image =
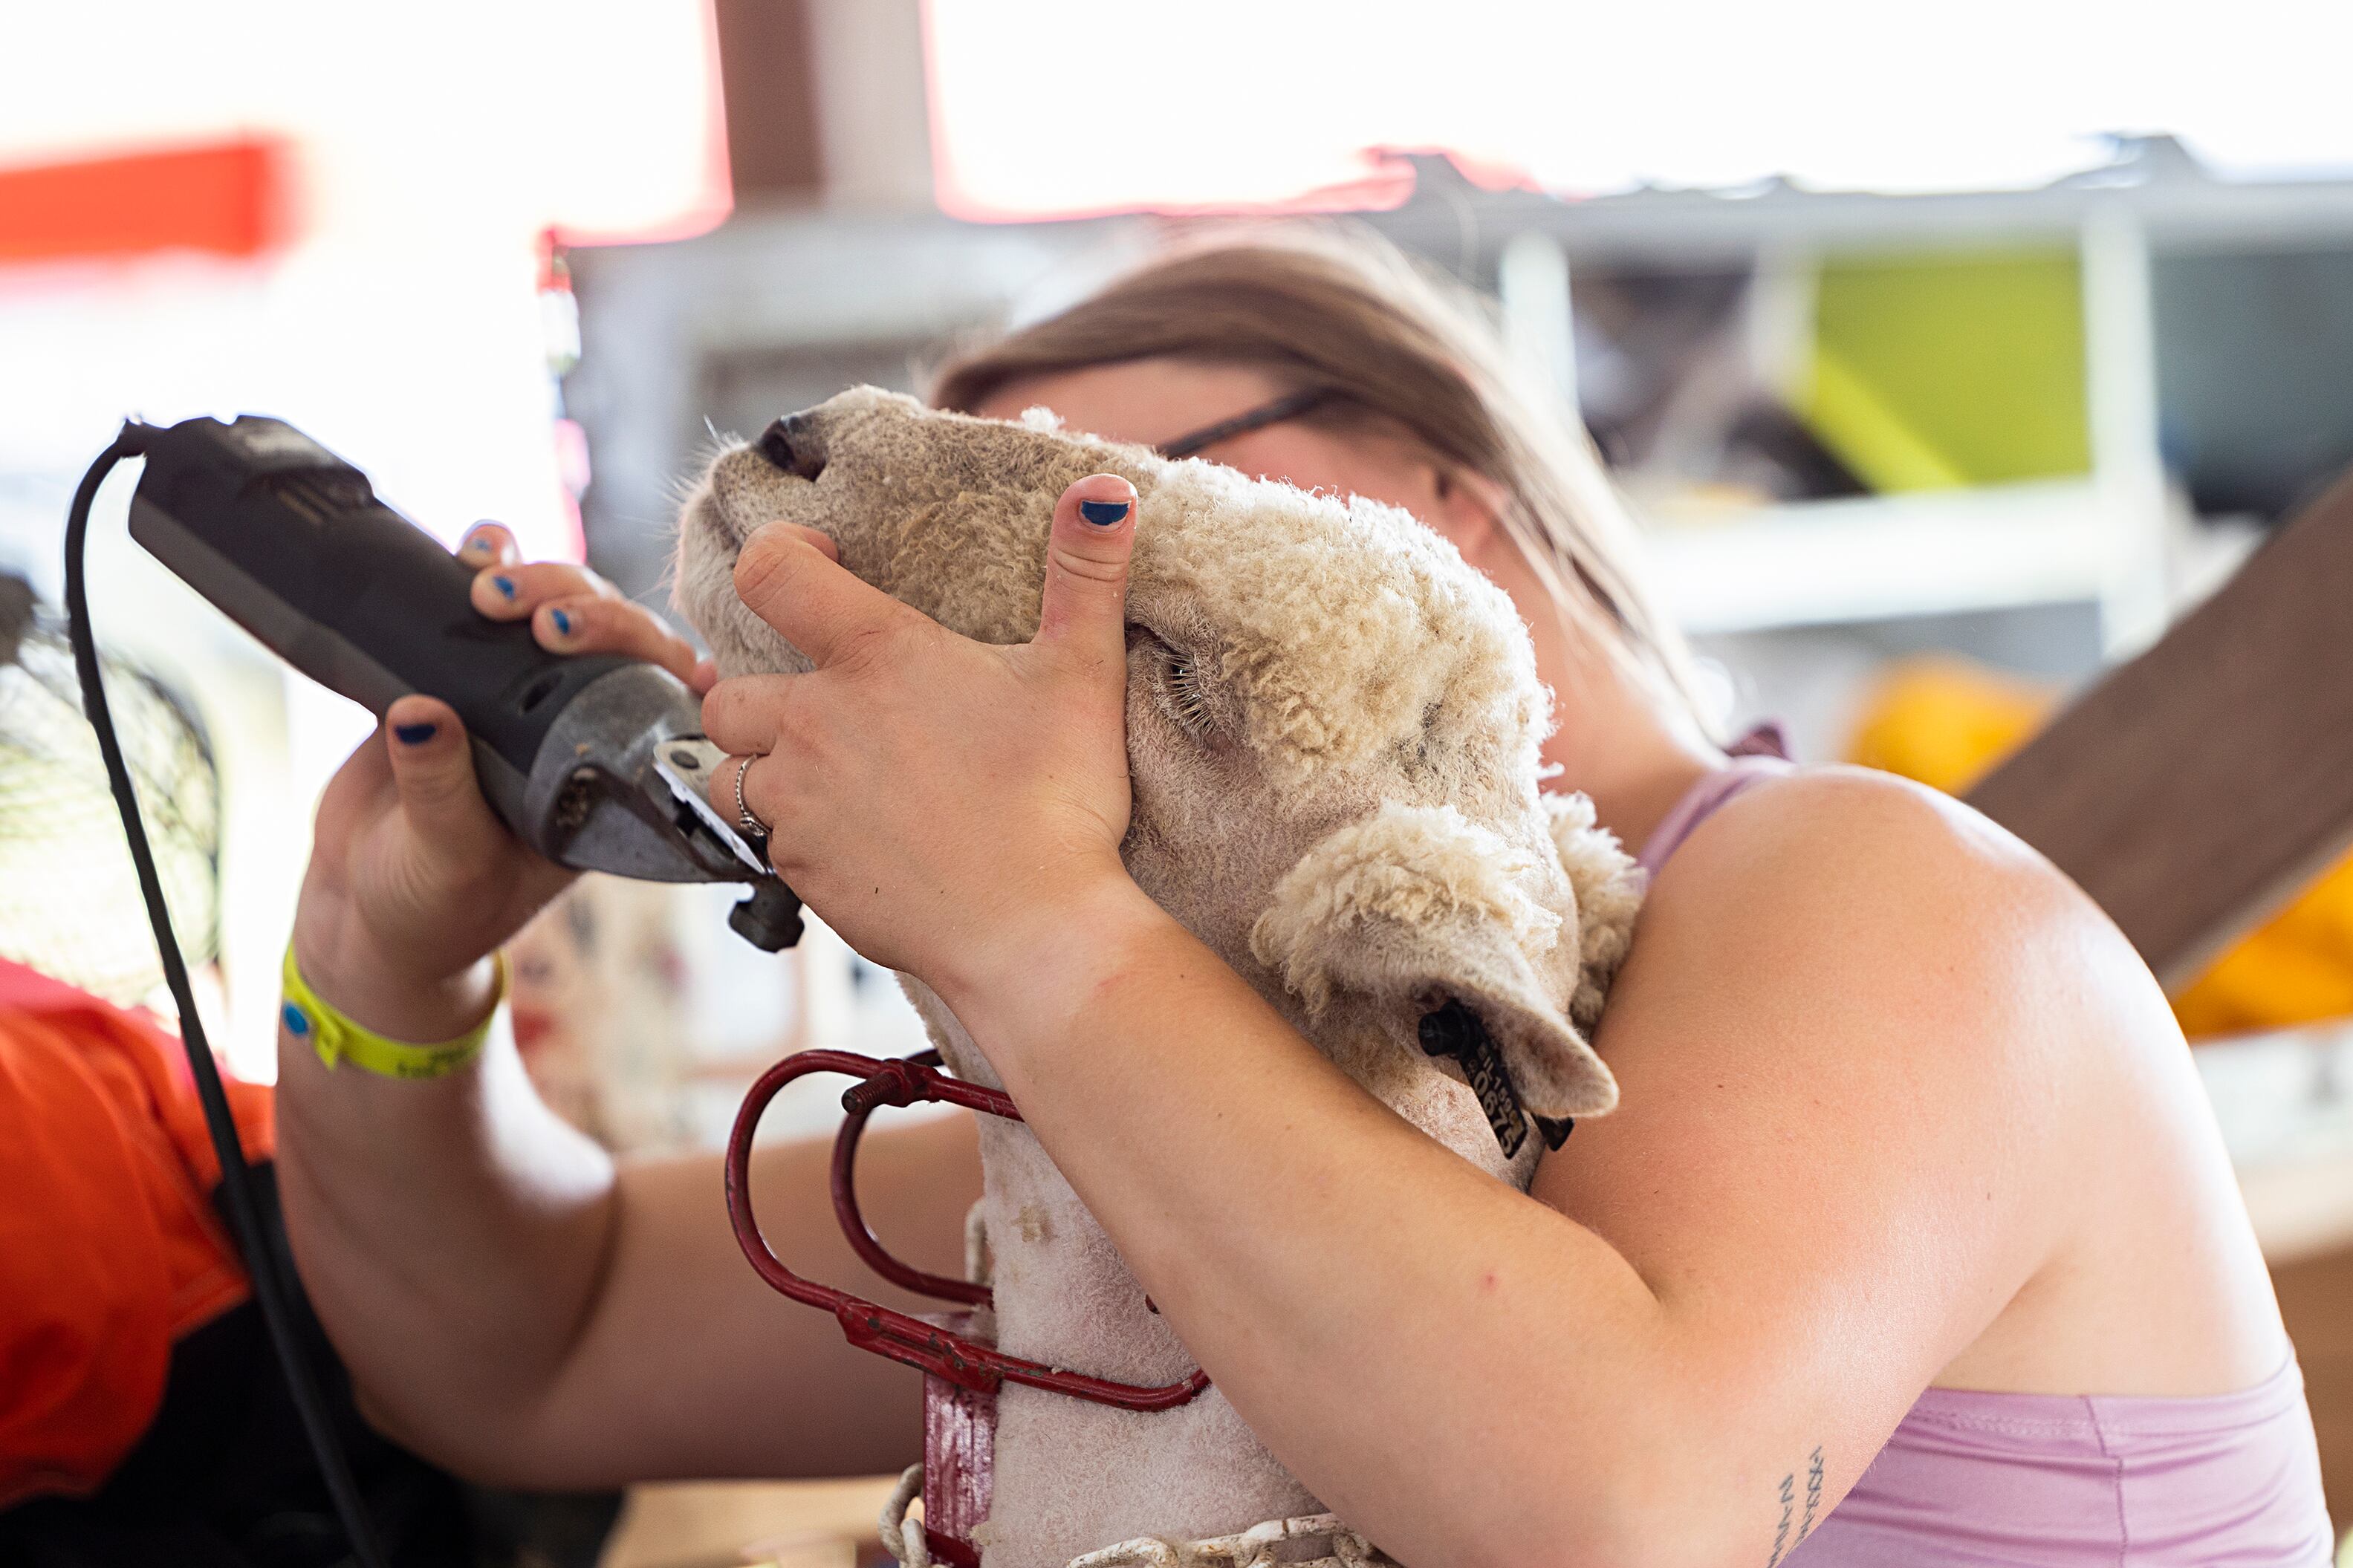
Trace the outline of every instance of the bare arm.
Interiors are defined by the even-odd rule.
[[[561,1379],[546,1399],[543,1452],[574,1456],[569,1473],[614,1478],[871,1474],[900,1469],[922,1457],[921,1374],[846,1343],[833,1317],[779,1297],[752,1273],[728,1228],[716,1159],[699,1158],[625,1169],[617,1195],[616,1262]],[[860,1158],[860,1198],[868,1217],[897,1255],[931,1271],[961,1278],[965,1216],[981,1193],[977,1147],[970,1118],[961,1113],[866,1139]],[[753,1185],[770,1246],[797,1271],[910,1311],[938,1310],[938,1302],[911,1297],[871,1273],[847,1247],[826,1196],[830,1142],[805,1142],[763,1151],[754,1158]],[[576,1452],[568,1435],[593,1423],[609,1427],[595,1452]]]
[[[1018,998],[976,978],[948,996],[1004,1076],[1029,1121],[1193,1351],[1266,1444],[1317,1494],[1407,1563],[1767,1563],[1839,1500],[1917,1394],[2039,1268],[2066,1206],[2048,1200],[2046,1150],[2065,1079],[2047,1073],[2055,972],[2079,964],[2094,985],[2130,956],[2036,893],[2026,858],[1890,784],[1813,780],[1741,803],[1741,837],[1712,826],[1661,883],[1600,1043],[1621,1079],[1623,1110],[1581,1126],[1524,1197],[1423,1137],[1333,1069],[1208,952],[1113,885],[1037,936]],[[1145,1105],[1167,1136],[1134,1140],[1124,1131]]]
[[[754,1276],[729,1230],[715,1156],[613,1163],[540,1104],[510,1049],[448,1079],[413,1084],[326,1069],[297,1042],[281,1053],[280,1163],[289,1219],[310,1291],[377,1423],[403,1441],[471,1477],[517,1485],[574,1489],[657,1478],[862,1474],[898,1468],[920,1457],[921,1389],[917,1373],[846,1345],[832,1317],[786,1300]],[[899,1255],[936,1272],[960,1273],[964,1215],[980,1189],[970,1121],[959,1115],[869,1136],[860,1151],[860,1196],[871,1221]],[[799,1270],[895,1305],[913,1305],[865,1268],[842,1242],[826,1197],[829,1143],[801,1142],[760,1150],[753,1184],[771,1246]]]
[[[718,1162],[712,1157],[617,1164],[540,1103],[510,1047],[438,1081],[388,1081],[349,1066],[329,1072],[308,1048],[280,1037],[280,1167],[289,1227],[308,1289],[374,1416],[413,1446],[470,1474],[519,1484],[576,1488],[653,1476],[864,1472],[906,1464],[918,1449],[920,1384],[914,1373],[843,1345],[833,1321],[769,1292],[741,1258],[726,1222]],[[355,1020],[399,1040],[446,1040],[477,1022],[491,1004],[490,952],[568,879],[514,844],[482,805],[457,717],[440,703],[407,698],[338,773],[322,800],[293,944],[312,988]],[[684,644],[576,567],[516,564],[502,530],[478,530],[476,606],[499,619],[531,617],[542,641],[559,650],[633,652],[703,680]],[[861,1166],[866,1206],[881,1233],[910,1259],[941,1273],[959,1271],[963,1215],[979,1191],[970,1126],[952,1121],[870,1138]],[[823,1148],[798,1145],[761,1151],[753,1178],[774,1247],[808,1272],[891,1301],[899,1298],[855,1261],[831,1224]]]

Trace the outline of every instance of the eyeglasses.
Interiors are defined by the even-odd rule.
[[[1313,388],[1284,395],[1238,415],[1194,430],[1157,447],[1162,456],[1172,460],[1185,458],[1222,441],[1303,416],[1332,400],[1336,395],[1329,388]]]

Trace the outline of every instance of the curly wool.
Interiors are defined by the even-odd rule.
[[[1630,950],[1635,920],[1646,890],[1647,877],[1609,832],[1599,826],[1591,801],[1580,793],[1543,796],[1555,847],[1574,893],[1580,919],[1580,962],[1577,985],[1568,1002],[1568,1016],[1580,1029],[1590,1030],[1599,1022],[1610,984]]]
[[[1273,902],[1252,927],[1251,950],[1301,995],[1312,1018],[1320,1016],[1330,1005],[1335,981],[1334,947],[1362,942],[1367,925],[1377,921],[1423,929],[1455,923],[1495,922],[1533,959],[1550,954],[1557,943],[1565,918],[1531,897],[1517,879],[1533,869],[1530,856],[1450,805],[1388,809],[1330,835],[1276,885]]]

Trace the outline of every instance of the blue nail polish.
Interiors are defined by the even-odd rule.
[[[503,575],[497,575],[492,578],[493,584],[507,600],[512,601],[517,596],[517,587],[510,577]]]
[[[558,636],[568,637],[572,635],[573,627],[571,620],[567,613],[560,608],[551,610],[550,616]]]
[[[419,745],[432,739],[438,731],[438,724],[429,721],[419,723],[395,726],[395,734],[402,743],[411,745]]]
[[[310,1021],[301,1009],[292,1003],[286,1003],[282,1005],[281,1018],[284,1025],[289,1031],[298,1037],[306,1037],[311,1031]]]
[[[1109,501],[1083,500],[1078,505],[1082,518],[1091,524],[1105,528],[1114,527],[1127,517],[1131,504],[1124,501]]]

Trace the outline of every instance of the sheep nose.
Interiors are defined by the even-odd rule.
[[[811,416],[804,411],[775,420],[763,433],[755,444],[764,457],[776,468],[808,480],[816,480],[826,467],[824,446]]]

